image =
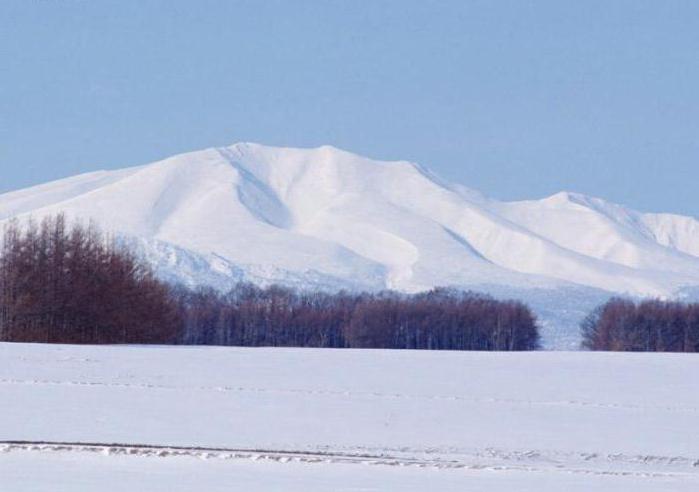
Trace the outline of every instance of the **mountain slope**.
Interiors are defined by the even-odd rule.
[[[561,193],[539,201],[495,202],[468,188],[443,182],[413,163],[375,161],[327,146],[314,149],[276,148],[244,143],[180,155],[153,164],[117,171],[92,173],[0,196],[0,220],[30,214],[37,217],[62,211],[73,217],[92,218],[106,228],[124,234],[167,278],[223,286],[229,281],[279,282],[308,287],[419,290],[444,285],[522,292],[529,289],[588,288],[635,295],[672,296],[684,288],[699,285],[699,222],[692,218],[663,214],[643,214],[602,200],[571,193]]]

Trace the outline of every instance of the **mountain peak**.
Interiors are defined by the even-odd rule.
[[[0,221],[23,215],[39,216],[61,212],[77,218],[90,218],[119,234],[146,239],[146,244],[165,244],[145,255],[150,258],[200,256],[196,263],[212,270],[235,271],[237,279],[329,285],[371,289],[386,288],[413,291],[439,286],[516,288],[523,289],[580,286],[622,293],[667,296],[699,283],[699,222],[691,218],[664,214],[645,214],[596,198],[566,190],[539,201],[501,202],[483,197],[480,193],[439,178],[423,166],[405,161],[378,161],[327,145],[310,149],[267,146],[248,142],[183,154],[148,165],[117,171],[92,173],[0,196]],[[156,264],[167,265],[170,260],[162,258]]]
[[[586,206],[593,198],[581,193],[563,190],[541,200],[542,203],[548,203],[552,205],[560,205],[569,204],[582,205]]]

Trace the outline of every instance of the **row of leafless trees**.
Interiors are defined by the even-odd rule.
[[[685,352],[699,352],[699,304],[692,304],[654,300],[645,301],[637,303],[629,300],[614,298],[598,308],[585,319],[582,324],[583,347],[592,350],[629,351]]]
[[[539,337],[534,317],[525,305],[514,301],[503,302],[481,295],[441,289],[411,296],[394,293],[366,294],[300,292],[280,287],[260,288],[243,283],[225,294],[209,289],[192,290],[168,286],[155,278],[151,269],[92,225],[68,224],[62,215],[41,222],[13,223],[5,228],[0,251],[0,341],[97,344],[110,343],[214,344],[218,345],[385,348],[472,350],[531,350],[538,347]]]
[[[178,311],[167,287],[153,277],[153,273],[129,252],[117,246],[92,225],[85,226],[78,224],[68,226],[63,215],[37,223],[32,221],[24,224],[14,222],[4,229],[0,254],[0,341],[82,343],[174,343],[178,336]]]
[[[443,289],[410,296],[389,292],[374,294],[347,294],[306,293],[278,287],[263,289],[244,283],[223,296],[212,290],[192,292],[180,291],[178,297],[184,319],[183,343],[252,346],[282,346],[470,350],[532,350],[538,348],[539,336],[535,318],[526,306],[516,301],[498,301],[486,296]]]

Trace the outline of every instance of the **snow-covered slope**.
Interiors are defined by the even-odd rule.
[[[93,218],[105,228],[124,234],[153,262],[164,277],[191,283],[211,283],[222,286],[238,280],[328,288],[421,290],[440,285],[463,286],[501,292],[521,292],[530,289],[584,288],[636,295],[672,296],[688,287],[699,285],[699,222],[693,218],[664,214],[644,214],[595,198],[564,192],[539,201],[497,202],[465,187],[442,182],[420,166],[407,162],[378,162],[327,146],[314,149],[276,148],[246,143],[180,155],[152,164],[118,171],[93,173],[6,194],[0,196],[0,220],[30,214],[36,217],[64,210],[71,217]]]

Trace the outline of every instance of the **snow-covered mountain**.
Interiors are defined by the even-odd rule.
[[[415,163],[375,161],[328,146],[312,149],[276,148],[241,142],[231,146],[183,154],[148,165],[116,171],[100,171],[0,195],[0,221],[23,215],[39,216],[64,211],[69,217],[92,218],[109,230],[119,233],[155,265],[162,277],[192,284],[205,283],[223,287],[235,281],[248,280],[263,284],[276,282],[311,288],[390,289],[417,291],[436,286],[459,286],[530,299],[548,324],[549,344],[560,346],[554,335],[562,330],[550,320],[576,322],[584,310],[612,292],[643,296],[675,296],[699,285],[699,220],[670,214],[644,214],[600,199],[564,192],[538,201],[498,202],[464,187],[443,182]],[[561,302],[561,292],[568,292],[569,303]]]

